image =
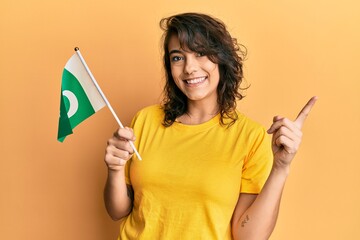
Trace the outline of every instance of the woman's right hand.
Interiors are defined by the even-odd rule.
[[[105,162],[109,170],[114,170],[116,171],[123,170],[126,163],[132,156],[134,152],[130,145],[129,141],[135,141],[135,136],[131,128],[126,127],[118,129],[114,134],[112,138],[107,141],[107,145],[105,153]]]

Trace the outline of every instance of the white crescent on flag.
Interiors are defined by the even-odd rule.
[[[63,97],[64,95],[69,101],[70,105],[67,113],[68,117],[69,118],[70,118],[77,112],[78,108],[78,101],[74,93],[68,90],[65,90],[61,93],[63,93]]]

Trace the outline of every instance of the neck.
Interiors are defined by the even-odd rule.
[[[219,110],[219,108],[218,104],[213,104],[215,105],[196,103],[192,102],[188,102],[188,108],[186,113],[178,118],[177,120],[182,123],[184,124],[191,125],[195,125],[203,123],[208,121],[218,114]]]

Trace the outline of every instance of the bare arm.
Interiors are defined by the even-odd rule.
[[[125,166],[126,162],[130,159],[133,152],[128,140],[135,140],[132,130],[127,128],[117,130],[112,138],[108,140],[108,145],[106,149],[105,159],[108,169],[108,175],[104,191],[104,199],[106,208],[108,213],[113,220],[118,220],[126,216],[130,213],[132,209],[133,197],[133,191],[131,186],[126,184],[125,177]]]
[[[286,172],[279,172],[274,168],[273,168],[269,177],[260,194],[259,195],[251,194],[241,194],[234,212],[232,223],[232,230],[234,239],[249,240],[264,240],[269,238],[276,224],[280,203],[281,197],[287,174]]]
[[[282,194],[289,171],[291,163],[298,149],[301,142],[302,134],[301,129],[306,118],[318,98],[312,97],[302,110],[294,122],[284,118],[278,117],[274,117],[273,123],[267,133],[273,134],[272,141],[272,148],[274,156],[274,161],[272,170],[262,190],[259,195],[245,194],[240,194],[238,202],[233,215],[232,224],[232,232],[234,239],[243,240],[265,240],[269,238],[276,224]]]

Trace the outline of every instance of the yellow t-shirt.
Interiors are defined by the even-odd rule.
[[[126,178],[127,184],[131,184],[134,190],[134,203],[132,212],[126,217],[121,220],[119,239],[148,239],[152,240],[165,239],[193,239],[232,239],[231,232],[231,220],[240,192],[247,193],[259,193],[269,174],[272,164],[272,155],[270,141],[264,128],[238,112],[239,118],[230,128],[222,127],[219,122],[220,114],[207,122],[197,125],[186,125],[176,122],[171,126],[166,128],[162,124],[164,113],[158,104],[143,109],[135,116],[132,126],[137,137],[135,144],[144,160],[140,161],[135,156],[128,162],[126,170]]]

